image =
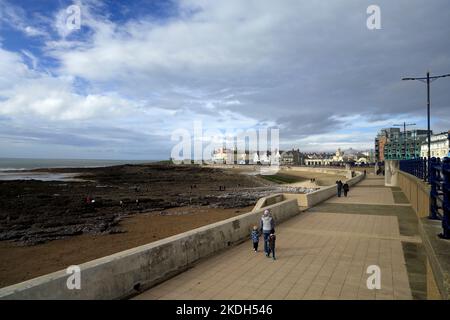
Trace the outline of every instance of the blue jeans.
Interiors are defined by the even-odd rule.
[[[270,252],[269,244],[268,243],[268,239],[270,235],[270,231],[263,231],[264,241],[264,252],[268,255]]]

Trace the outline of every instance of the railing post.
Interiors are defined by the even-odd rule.
[[[438,194],[437,183],[438,183],[437,179],[436,170],[435,168],[438,162],[438,160],[434,157],[428,161],[429,168],[427,170],[429,174],[428,177],[428,183],[429,181],[431,187],[430,194],[430,208],[429,219],[438,220],[438,209],[437,200]]]
[[[426,159],[424,158],[422,158],[421,165],[421,177],[425,182],[426,180]]]
[[[441,165],[443,180],[442,186],[443,196],[443,200],[442,204],[443,214],[442,224],[443,232],[439,236],[445,239],[450,239],[450,158],[444,158],[442,162],[442,167]]]

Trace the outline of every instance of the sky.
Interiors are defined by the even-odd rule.
[[[200,120],[203,129],[230,132],[272,128],[279,129],[281,148],[305,151],[333,151],[339,148],[372,149],[377,131],[405,121],[416,124],[416,128],[426,128],[426,85],[416,81],[400,81],[405,76],[425,76],[428,69],[433,75],[450,73],[450,2],[446,0],[340,0],[318,1],[288,0],[277,1],[251,0],[89,1],[42,0],[16,1],[0,0],[0,157],[132,159],[168,159],[176,142],[171,136],[179,129],[193,130],[194,122]],[[432,129],[436,132],[450,130],[450,77],[432,82]],[[371,4],[380,7],[381,29],[369,29],[366,22],[370,15],[366,10]],[[80,20],[74,20],[72,4],[80,8]]]

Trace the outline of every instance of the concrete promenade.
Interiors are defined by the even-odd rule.
[[[276,260],[268,259],[263,252],[263,242],[261,238],[259,252],[253,252],[250,240],[203,261],[194,267],[135,297],[135,299],[426,299],[426,262],[418,232],[416,215],[400,190],[396,188],[385,187],[383,177],[369,176],[350,190],[349,197],[335,197],[306,211],[276,227],[277,237]],[[366,271],[369,265],[378,265],[381,270],[381,290],[368,290],[366,282],[369,275]]]

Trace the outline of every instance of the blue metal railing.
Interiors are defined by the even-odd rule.
[[[427,162],[426,158],[418,158],[416,159],[404,160],[400,160],[399,162],[400,170],[401,170],[408,173],[413,175],[420,179],[426,181],[427,179],[428,174],[427,169]]]
[[[430,200],[429,219],[442,220],[442,224],[443,232],[439,235],[441,238],[450,239],[450,158],[446,158],[441,159],[437,158],[430,158],[429,164],[426,158],[413,159],[409,160],[400,160],[399,165],[401,170],[417,177],[418,178],[428,182],[431,188],[430,195]]]
[[[441,238],[450,239],[450,158],[443,158],[442,160],[438,158],[431,158],[430,163],[430,171],[429,182],[431,187],[430,198],[430,218],[442,220],[443,233],[439,235]]]

